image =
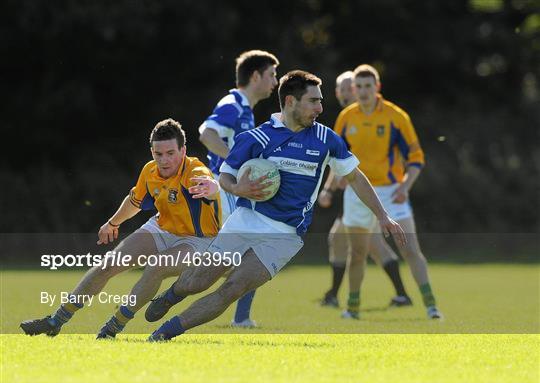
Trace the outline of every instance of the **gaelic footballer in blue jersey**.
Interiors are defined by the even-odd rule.
[[[271,120],[257,128],[238,135],[234,146],[221,168],[220,183],[224,189],[238,196],[237,209],[233,212],[208,250],[212,252],[240,252],[243,260],[216,291],[196,301],[187,309],[164,324],[150,336],[149,341],[168,340],[191,328],[212,320],[224,312],[229,305],[245,293],[266,283],[303,247],[302,237],[311,222],[313,207],[325,167],[329,164],[335,173],[346,177],[354,191],[378,218],[384,233],[392,233],[399,242],[405,242],[405,236],[400,226],[389,218],[366,177],[357,169],[358,161],[348,150],[343,140],[327,127],[315,121],[322,111],[321,80],[315,76],[303,71],[291,71],[281,78],[278,92],[282,113],[273,115]],[[282,186],[274,198],[263,202],[251,201],[264,195],[266,181],[263,177],[251,182],[247,171],[238,181],[235,176],[242,163],[253,158],[263,158],[276,162],[280,168]],[[180,298],[203,291],[210,287],[228,268],[221,266],[193,268],[188,275],[183,275],[171,286],[170,293]],[[159,301],[154,301],[152,305],[159,306]]]
[[[217,180],[219,173],[219,169],[223,161],[228,155],[235,142],[235,136],[245,131],[255,127],[253,109],[258,102],[269,97],[273,90],[277,86],[276,69],[279,64],[278,59],[271,53],[259,50],[250,50],[239,55],[236,59],[236,84],[237,88],[232,90],[217,103],[211,115],[199,126],[200,140],[208,150],[209,166]],[[240,327],[255,327],[256,323],[250,318],[250,311],[255,291],[248,293],[238,301],[234,319],[230,324]],[[221,222],[225,222],[236,206],[236,196],[220,189],[221,207]]]
[[[272,93],[273,89],[277,86],[276,69],[279,64],[278,59],[270,53],[258,50],[253,50],[242,53],[236,60],[236,89],[233,89],[217,103],[211,115],[199,126],[200,140],[208,150],[209,167],[217,178],[220,173],[219,169],[224,160],[228,155],[235,142],[235,138],[238,134],[255,127],[253,109],[258,102],[269,97]],[[222,223],[226,220],[235,207],[236,197],[222,190]]]

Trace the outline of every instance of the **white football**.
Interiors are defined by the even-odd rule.
[[[269,186],[262,191],[271,193],[262,199],[257,199],[254,201],[266,201],[272,198],[277,192],[280,186],[280,175],[278,167],[274,162],[260,158],[257,158],[246,161],[240,168],[237,175],[237,179],[240,179],[246,170],[250,167],[251,171],[249,177],[252,181],[264,176],[268,178],[263,182],[272,182]]]

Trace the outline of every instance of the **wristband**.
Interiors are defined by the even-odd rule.
[[[116,225],[114,224],[109,220],[108,219],[108,224],[114,228],[116,228],[120,226],[120,224]]]

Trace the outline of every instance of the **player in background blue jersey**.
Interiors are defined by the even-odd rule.
[[[208,322],[219,316],[239,297],[269,281],[303,246],[302,236],[306,231],[312,219],[313,208],[326,166],[330,165],[335,173],[345,177],[355,192],[378,217],[382,230],[386,234],[392,233],[399,243],[406,241],[402,228],[388,216],[366,177],[357,169],[358,161],[347,149],[345,142],[329,128],[315,121],[322,110],[321,80],[315,76],[303,71],[291,71],[281,78],[278,92],[282,114],[273,114],[271,120],[257,128],[237,135],[235,144],[221,168],[220,183],[223,188],[238,197],[237,208],[231,215],[208,250],[212,253],[239,252],[242,256],[241,264],[237,266],[217,290],[196,301],[179,315],[166,322],[150,336],[149,341],[169,340],[191,328]],[[180,277],[167,292],[180,300],[209,288],[230,268],[221,263],[205,267],[192,267],[187,275]],[[263,158],[275,162],[280,169],[281,181],[280,187],[275,197],[263,202],[252,201],[265,196],[266,178],[262,177],[254,181],[249,181],[249,171],[240,178],[235,178],[242,164],[253,158]],[[170,307],[161,300],[154,300],[150,306],[153,311],[165,315]]]
[[[230,90],[228,94],[220,100],[210,115],[199,128],[200,140],[208,150],[209,166],[217,179],[219,175],[219,169],[223,161],[228,155],[230,150],[234,145],[236,135],[242,132],[255,127],[253,109],[258,102],[269,97],[272,93],[273,89],[277,86],[276,69],[279,64],[278,59],[270,53],[259,50],[253,50],[242,53],[236,60],[236,89]],[[234,318],[230,324],[235,327],[255,327],[257,323],[249,317],[255,291],[251,291],[239,299]],[[222,225],[235,208],[237,197],[221,189]]]

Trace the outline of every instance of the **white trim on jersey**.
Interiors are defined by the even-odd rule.
[[[345,159],[338,159],[332,156],[328,164],[335,173],[339,176],[344,176],[349,174],[358,166],[360,162],[356,156],[352,155],[352,156]]]
[[[317,126],[317,130],[316,135],[319,140],[326,144],[327,138],[328,128],[325,126],[318,124]]]
[[[218,123],[212,120],[208,120],[202,123],[198,130],[201,135],[206,129],[210,129],[215,130],[218,134],[220,138],[227,138],[226,144],[230,150],[234,145],[234,140],[235,132],[232,128],[218,124]]]
[[[247,131],[247,133],[251,134],[263,147],[264,148],[267,146],[270,140],[268,136],[258,128],[254,129],[252,129]]]

